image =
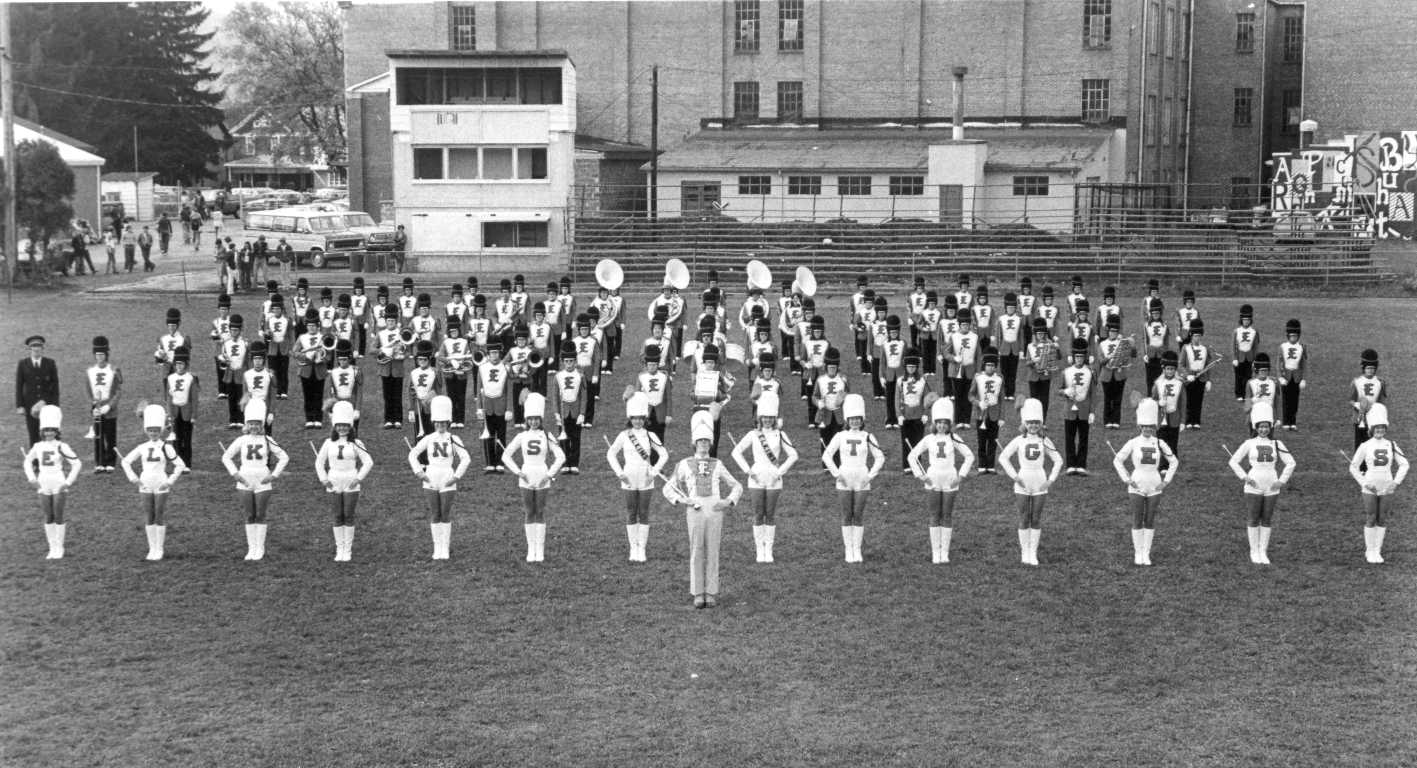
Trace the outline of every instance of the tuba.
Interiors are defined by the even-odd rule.
[[[681,291],[687,288],[690,282],[690,273],[686,264],[681,259],[673,258],[666,262],[665,268],[664,285]]]
[[[1040,374],[1051,376],[1059,370],[1061,359],[1058,343],[1051,341],[1046,341],[1034,345],[1034,365]]]
[[[1106,362],[1105,367],[1113,370],[1130,368],[1135,359],[1135,334],[1124,337],[1120,337],[1116,346]]]
[[[624,281],[624,272],[620,265],[612,259],[601,259],[595,266],[595,279],[599,287],[612,292],[620,288]]]
[[[748,287],[752,289],[766,290],[770,288],[772,284],[772,277],[769,268],[760,260],[754,259],[749,261],[746,267]]]
[[[799,266],[796,271],[794,285],[793,284],[794,293],[799,293],[805,297],[813,297],[817,291],[817,281],[811,270],[805,266]]]

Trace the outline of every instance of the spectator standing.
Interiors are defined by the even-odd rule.
[[[210,217],[214,236],[219,240],[222,238],[224,221],[225,217],[222,208],[222,204],[219,199],[217,206],[212,211]]]
[[[201,235],[204,224],[204,215],[200,207],[192,210],[189,222],[190,230],[190,239],[194,253],[199,252],[201,241]]]
[[[168,256],[169,246],[172,235],[172,223],[165,212],[160,217],[157,223],[157,229],[159,244],[159,254],[164,257]]]
[[[406,250],[408,238],[405,229],[404,225],[398,225],[394,237],[394,242],[393,255],[396,267],[396,272],[400,274],[404,272]]]
[[[137,237],[131,224],[125,224],[122,229],[120,241],[123,247],[124,257],[124,268],[127,273],[131,273],[136,263]]]
[[[295,255],[292,246],[289,245],[285,238],[280,238],[275,250],[277,259],[279,263],[280,277],[280,281],[283,286],[289,284],[292,273],[294,269]]]
[[[259,235],[253,246],[253,268],[255,272],[254,280],[258,283],[264,285],[269,278],[268,267],[270,255],[269,246],[264,235]]]
[[[242,290],[248,290],[252,287],[253,249],[251,242],[247,241],[240,247],[238,255],[238,265],[240,286]]]
[[[45,338],[40,335],[32,335],[26,339],[25,344],[29,351],[29,357],[18,364],[16,376],[16,395],[15,402],[16,412],[25,416],[30,447],[40,439],[39,412],[44,405],[59,406],[59,378],[55,361],[44,356]]]
[[[76,229],[71,240],[72,254],[72,259],[75,275],[80,276],[84,274],[84,266],[87,262],[89,272],[96,276],[96,270],[93,265],[87,247],[87,237],[83,229]]]
[[[142,231],[137,238],[137,243],[144,263],[143,268],[144,272],[149,272],[154,270],[154,265],[151,260],[151,253],[153,242],[153,235],[148,225],[144,225]]]
[[[117,239],[112,231],[106,231],[104,234],[104,243],[106,251],[107,259],[105,274],[115,274],[119,272],[116,262]]]
[[[183,238],[183,244],[191,244],[191,220],[193,213],[192,207],[185,202],[181,207],[178,215],[179,225]]]

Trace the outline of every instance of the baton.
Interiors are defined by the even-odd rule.
[[[313,441],[307,441],[312,451],[318,460],[319,453],[314,444]]]
[[[1227,457],[1227,459],[1233,457],[1233,452],[1231,452],[1227,445],[1223,443],[1220,446],[1225,453]]]
[[[403,439],[410,452],[412,452],[414,447],[407,437],[406,434]]]
[[[1344,458],[1345,462],[1351,463],[1351,457],[1340,449],[1336,449],[1339,454]]]
[[[1113,446],[1111,445],[1110,440],[1105,440],[1104,442],[1109,449],[1116,458],[1117,452]]]

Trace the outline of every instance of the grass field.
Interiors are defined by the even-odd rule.
[[[1351,449],[1346,388],[1363,345],[1383,352],[1382,376],[1394,383],[1394,439],[1410,443],[1413,319],[1403,299],[1253,300],[1271,354],[1287,317],[1302,318],[1314,362],[1297,433],[1281,433],[1300,465],[1280,504],[1268,568],[1248,563],[1240,485],[1228,472],[1219,444],[1237,445],[1247,433],[1224,367],[1206,406],[1206,430],[1183,433],[1177,481],[1164,498],[1151,569],[1133,567],[1124,492],[1102,438],[1118,446],[1132,433],[1094,430],[1090,478],[1062,477],[1050,498],[1037,569],[1019,564],[1010,486],[1003,476],[970,479],[959,495],[950,565],[930,565],[926,518],[913,502],[918,483],[894,470],[881,476],[866,520],[865,564],[843,564],[836,506],[798,400],[785,400],[788,429],[804,452],[779,514],[775,564],[754,564],[750,512],[738,509],[725,526],[724,598],[718,610],[694,611],[689,601],[683,516],[657,503],[646,564],[627,563],[619,487],[604,467],[602,435],[618,431],[627,363],[605,384],[600,416],[585,438],[584,473],[554,486],[545,564],[527,564],[514,480],[470,473],[456,504],[451,561],[433,563],[426,516],[397,433],[366,429],[377,463],[363,496],[353,563],[334,563],[328,511],[310,464],[296,397],[278,406],[277,436],[293,456],[290,475],[276,487],[266,561],[249,564],[231,482],[219,468],[216,440],[229,440],[209,391],[197,437],[197,471],[180,482],[170,505],[166,561],[148,564],[136,491],[119,478],[89,476],[81,379],[93,334],[106,331],[128,379],[128,401],[160,394],[148,361],[168,300],[19,295],[0,311],[0,335],[12,353],[0,363],[0,386],[9,387],[25,334],[46,333],[62,373],[68,438],[87,466],[70,499],[67,558],[46,562],[38,509],[18,467],[24,423],[11,413],[0,432],[4,505],[0,518],[0,765],[385,766],[540,765],[1410,765],[1417,750],[1417,551],[1404,488],[1381,567],[1363,563],[1359,494],[1337,452]],[[1201,300],[1213,343],[1225,350],[1240,299]],[[886,447],[888,468],[898,467],[898,433],[880,431],[881,406],[868,400],[871,426]],[[189,329],[204,338],[211,296],[183,307]],[[725,427],[740,436],[749,424],[743,383]],[[688,451],[686,419],[671,426],[669,446],[676,459]],[[138,420],[124,407],[119,446],[139,440]],[[196,371],[209,385],[211,370],[201,343]],[[235,310],[252,317],[259,299],[238,297]],[[643,318],[644,295],[630,295],[630,317]],[[627,350],[645,336],[643,322],[631,323]],[[818,301],[840,319],[842,296]],[[475,455],[477,426],[464,432]]]

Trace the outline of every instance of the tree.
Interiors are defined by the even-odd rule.
[[[344,50],[341,18],[339,8],[332,2],[283,2],[277,5],[243,3],[236,6],[227,18],[225,32],[232,40],[221,48],[221,54],[231,66],[226,76],[235,102],[256,107],[266,107],[279,114],[295,114],[328,159],[343,157],[346,151],[346,129],[343,86]]]
[[[16,185],[16,219],[21,232],[29,230],[30,235],[37,243],[47,243],[54,234],[67,231],[74,217],[71,201],[76,189],[74,174],[55,146],[46,141],[25,140],[16,147]]]
[[[189,183],[207,176],[207,165],[217,163],[222,142],[212,134],[224,118],[217,106],[223,96],[208,87],[217,77],[204,63],[211,35],[197,31],[209,13],[197,2],[147,2],[139,3],[77,3],[17,4],[12,9],[17,114],[93,145],[106,161],[107,170],[149,170],[158,172],[163,181]],[[134,128],[138,134],[138,162],[143,168],[134,168]]]

